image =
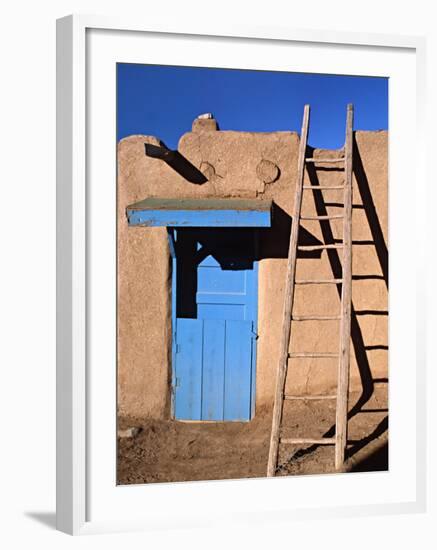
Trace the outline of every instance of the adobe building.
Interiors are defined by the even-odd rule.
[[[121,140],[118,145],[118,403],[119,415],[160,419],[245,421],[273,407],[282,321],[286,268],[297,171],[299,136],[296,132],[257,133],[219,130],[214,118],[197,118],[190,131],[181,137],[177,152],[168,151],[156,137],[134,135]],[[388,379],[388,294],[387,209],[388,193],[387,170],[388,132],[355,131],[354,136],[352,241],[353,264],[350,390],[366,391],[375,381]],[[294,361],[287,380],[286,393],[305,395],[332,393],[337,383],[337,360],[304,358]],[[338,352],[339,321],[309,321],[292,324],[292,351]],[[340,294],[337,285],[296,286],[294,315],[332,315],[340,311]],[[341,277],[341,253],[335,249],[299,252],[296,279],[326,279]],[[303,220],[298,241],[305,245],[333,244],[342,239],[342,220]],[[343,190],[322,190],[305,192],[301,211],[311,216],[341,213]],[[304,184],[342,186],[345,172],[330,163],[307,168]],[[311,150],[311,157],[338,158],[339,150]]]

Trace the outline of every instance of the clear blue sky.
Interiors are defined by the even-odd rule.
[[[312,147],[337,148],[343,145],[347,103],[353,103],[355,110],[354,130],[388,129],[388,79],[382,78],[221,69],[143,65],[119,63],[117,67],[117,139],[134,134],[154,135],[162,140],[169,147],[175,149],[181,135],[190,130],[193,119],[201,113],[212,112],[222,130],[259,131],[291,130],[300,132],[304,103],[311,104],[311,117],[309,143]]]

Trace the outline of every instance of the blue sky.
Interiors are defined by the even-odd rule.
[[[353,103],[355,108],[354,129],[359,130],[388,129],[388,79],[383,78],[240,70],[124,64],[117,65],[117,140],[132,134],[154,135],[175,150],[181,135],[190,130],[193,119],[201,113],[211,112],[217,120],[221,130],[260,131],[292,130],[300,132],[304,103],[311,104],[309,146],[325,148],[337,148],[343,145],[347,103]]]

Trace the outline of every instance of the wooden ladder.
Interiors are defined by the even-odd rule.
[[[278,368],[267,473],[268,478],[274,476],[277,470],[279,444],[306,445],[335,445],[335,468],[340,471],[344,464],[347,439],[347,422],[350,348],[352,257],[352,162],[353,140],[353,107],[350,103],[347,108],[346,136],[343,156],[336,158],[306,158],[310,106],[305,104],[302,127],[298,162],[294,209],[288,256],[282,330]],[[336,399],[335,437],[329,438],[298,438],[294,439],[281,437],[281,428],[284,400],[317,400]],[[285,384],[290,360],[303,357],[308,358],[338,358],[337,390],[335,395],[303,396],[285,395]],[[302,352],[289,353],[292,331],[292,321],[322,320],[340,320],[340,334],[339,353]],[[292,315],[294,299],[295,284],[342,284],[340,315],[324,316],[298,316]],[[343,250],[342,271],[342,279],[333,279],[295,280],[298,250],[324,250],[337,248]],[[299,231],[301,220],[329,220],[343,218],[343,239],[341,244],[325,244],[313,246],[298,246]],[[303,191],[308,190],[325,190],[327,189],[344,189],[344,206],[342,215],[315,216],[305,216],[301,215]],[[307,163],[333,163],[344,167],[345,175],[343,186],[304,185],[305,167]]]

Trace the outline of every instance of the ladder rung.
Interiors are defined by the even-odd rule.
[[[322,220],[339,219],[343,219],[344,217],[343,215],[339,214],[335,215],[330,215],[310,216],[301,216],[300,219],[303,220]]]
[[[309,185],[305,185],[304,184],[303,189],[322,190],[333,190],[344,189],[345,187],[344,185],[340,186],[335,186]]]
[[[336,443],[335,438],[322,438],[318,439],[302,438],[284,438],[280,437],[280,442],[284,444],[309,444],[328,445],[332,445]]]
[[[306,162],[310,162],[317,163],[315,162],[328,163],[335,163],[342,162],[346,161],[344,157],[332,158],[317,158],[312,157],[304,159]]]
[[[284,395],[284,399],[287,400],[322,400],[335,399],[338,397],[335,395],[326,395],[306,396],[300,396]]]
[[[340,320],[341,316],[340,315],[336,316],[318,316],[314,315],[302,316],[294,316],[293,314],[292,319],[294,321],[309,321],[316,320],[323,321],[336,320]]]
[[[345,158],[343,157],[339,157],[331,159],[325,158],[320,158],[310,157],[305,159],[305,162],[344,162],[345,160]]]
[[[343,282],[343,279],[337,279],[319,280],[315,279],[317,280],[297,280],[296,279],[295,284],[303,284],[301,285],[308,284],[339,284]]]
[[[334,358],[338,357],[338,353],[324,352],[292,352],[287,355],[291,358]]]
[[[324,244],[320,245],[299,245],[298,248],[299,250],[310,251],[316,250],[333,249],[339,249],[343,248],[344,244]]]

